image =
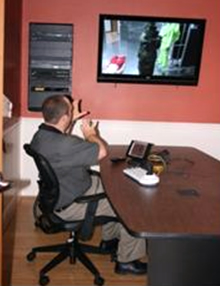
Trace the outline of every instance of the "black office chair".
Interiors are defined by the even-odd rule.
[[[84,266],[94,275],[94,284],[102,286],[104,281],[99,272],[90,259],[86,255],[85,253],[89,253],[110,254],[115,255],[115,253],[110,253],[97,246],[93,246],[79,243],[79,239],[86,240],[90,238],[94,230],[94,226],[106,223],[112,221],[117,221],[117,218],[104,216],[95,217],[95,211],[99,200],[105,198],[105,194],[100,194],[80,197],[75,200],[78,203],[88,203],[86,214],[84,220],[70,221],[66,221],[57,216],[54,211],[59,197],[59,182],[53,169],[46,158],[32,149],[29,144],[25,144],[24,149],[28,155],[32,157],[36,164],[39,174],[38,187],[39,185],[39,193],[35,201],[33,208],[35,220],[35,225],[41,229],[45,234],[52,234],[62,232],[70,232],[70,237],[65,243],[56,245],[42,246],[32,248],[31,252],[27,256],[27,260],[30,261],[34,260],[37,252],[58,252],[58,254],[39,271],[39,284],[43,286],[48,284],[50,280],[47,272],[66,259],[69,258],[71,264],[74,264],[78,258]]]

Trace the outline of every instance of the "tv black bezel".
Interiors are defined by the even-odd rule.
[[[98,57],[97,64],[98,62],[97,75],[97,82],[116,83],[153,84],[180,85],[178,86],[185,85],[194,86],[198,85],[200,71],[201,65],[202,55],[204,44],[204,37],[205,31],[206,19],[198,18],[185,18],[171,17],[149,16],[121,15],[116,14],[99,14],[99,27],[98,50]],[[147,22],[151,21],[158,22],[166,22],[189,23],[194,23],[200,25],[200,36],[199,41],[200,51],[198,51],[198,59],[194,76],[192,77],[180,76],[182,77],[170,76],[164,76],[154,75],[148,76],[144,78],[138,75],[116,74],[107,74],[102,72],[103,48],[103,38],[104,20],[115,20],[138,21],[142,21]]]

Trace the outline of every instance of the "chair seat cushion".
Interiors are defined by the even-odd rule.
[[[82,224],[82,222],[81,220],[77,221],[65,221],[55,215],[50,215],[44,216],[46,215],[41,215],[38,220],[38,225],[42,230],[44,232],[48,234],[51,234],[65,231],[70,232],[79,230]]]

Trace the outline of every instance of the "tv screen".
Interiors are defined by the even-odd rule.
[[[115,15],[105,15],[101,14],[99,20],[99,40],[98,63],[98,73],[97,78],[98,82],[133,83],[163,84],[184,85],[197,85],[198,83],[203,42],[205,26],[205,19],[187,19],[179,18]]]

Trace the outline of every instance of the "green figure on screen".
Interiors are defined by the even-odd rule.
[[[161,70],[164,74],[167,70],[169,66],[169,56],[172,49],[174,43],[179,39],[180,35],[180,25],[177,23],[165,23],[160,30],[159,34],[161,38],[161,43],[157,59],[157,66],[158,64]]]

